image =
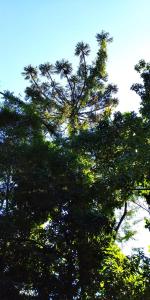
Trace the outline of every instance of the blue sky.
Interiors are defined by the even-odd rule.
[[[134,66],[140,58],[144,58],[149,61],[150,40],[149,36],[150,28],[149,12],[150,12],[150,0],[56,0],[27,0],[25,1],[15,0],[0,1],[0,39],[1,43],[0,54],[0,90],[7,89],[13,90],[17,93],[22,92],[26,84],[21,75],[24,66],[30,64],[37,65],[46,61],[55,62],[55,60],[62,58],[67,58],[73,61],[73,56],[74,48],[77,42],[83,40],[89,43],[92,49],[92,60],[96,51],[96,47],[95,34],[103,29],[109,32],[114,38],[114,42],[109,48],[108,72],[110,76],[110,80],[117,84],[119,88],[120,107],[122,110],[135,109],[139,103],[133,92],[129,92],[130,85],[138,79],[134,70]]]
[[[150,0],[41,0],[28,0],[24,1],[16,0],[0,0],[0,40],[1,44],[0,49],[0,90],[9,89],[17,94],[23,93],[26,83],[21,75],[24,67],[29,64],[37,65],[49,61],[53,63],[58,59],[66,58],[74,62],[73,54],[76,43],[82,40],[89,43],[92,49],[91,58],[93,59],[96,53],[96,46],[95,35],[103,29],[110,32],[114,39],[114,41],[109,47],[108,73],[111,81],[117,84],[119,88],[118,96],[120,100],[120,104],[119,108],[122,110],[132,110],[137,109],[139,103],[139,99],[134,93],[130,91],[130,86],[139,79],[134,69],[134,65],[142,58],[150,62],[150,20],[149,16],[150,10]]]

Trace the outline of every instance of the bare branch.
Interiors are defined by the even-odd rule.
[[[121,216],[120,220],[117,225],[115,229],[116,233],[117,234],[119,230],[119,229],[121,226],[121,225],[125,218],[127,214],[127,202],[125,202],[124,211],[122,217]]]
[[[149,210],[140,204],[136,202],[133,203],[136,204],[136,205],[144,210],[150,214],[150,210]]]

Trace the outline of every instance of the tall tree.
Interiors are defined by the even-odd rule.
[[[142,98],[141,115],[132,112],[121,114],[120,112],[112,113],[118,102],[114,95],[117,91],[116,86],[107,83],[106,63],[107,59],[107,44],[112,40],[107,33],[103,32],[97,35],[98,48],[97,57],[92,65],[87,64],[87,57],[90,51],[90,47],[82,42],[77,44],[75,53],[79,58],[79,65],[75,74],[69,61],[57,61],[54,66],[48,63],[35,67],[29,66],[25,68],[23,74],[30,83],[25,92],[25,99],[21,100],[9,92],[2,92],[3,102],[0,114],[0,141],[1,145],[0,166],[1,212],[0,216],[1,228],[0,250],[1,268],[0,294],[5,289],[4,299],[8,299],[10,291],[15,294],[16,299],[68,299],[107,299],[109,291],[113,292],[112,299],[123,299],[123,294],[127,296],[137,290],[137,281],[140,277],[138,262],[136,265],[137,269],[131,285],[130,280],[120,281],[117,268],[110,268],[110,260],[112,256],[112,252],[108,250],[115,240],[122,223],[128,212],[128,202],[133,201],[133,196],[137,187],[143,185],[148,175],[148,161],[145,155],[149,145],[149,137],[145,129],[148,124],[148,116],[144,116],[145,98]],[[118,255],[123,272],[128,276],[127,268],[130,263],[129,259],[124,258],[113,245],[116,256],[113,263]],[[144,289],[148,287],[149,277],[146,284],[138,286],[139,300],[144,294]],[[115,289],[125,283],[128,288],[128,293],[121,292],[116,294]],[[124,212],[119,221],[116,219],[115,210],[124,207]],[[107,277],[116,278],[113,287],[108,284]],[[146,266],[150,266],[148,260]]]

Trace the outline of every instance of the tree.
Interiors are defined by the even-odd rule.
[[[90,51],[90,47],[82,42],[77,44],[75,53],[79,58],[79,65],[74,75],[70,62],[64,60],[56,62],[54,66],[48,63],[35,67],[29,66],[25,68],[23,74],[30,84],[26,89],[24,101],[9,92],[2,92],[3,102],[0,114],[0,131],[1,153],[0,159],[1,211],[0,217],[1,227],[0,254],[2,270],[2,283],[6,290],[9,283],[9,290],[16,293],[16,299],[68,299],[107,299],[110,288],[107,284],[107,277],[115,276],[116,281],[111,289],[113,299],[123,299],[123,292],[116,296],[114,290],[125,282],[118,277],[117,270],[112,267],[105,273],[113,254],[109,252],[110,244],[120,258],[123,271],[128,276],[127,266],[132,262],[117,251],[114,245],[117,234],[128,210],[128,202],[133,200],[133,196],[137,187],[145,183],[147,172],[145,152],[149,147],[149,140],[145,127],[148,121],[142,115],[138,115],[133,112],[121,114],[120,112],[112,113],[118,102],[113,95],[117,90],[116,86],[107,83],[106,63],[107,59],[107,44],[112,40],[107,33],[103,32],[97,35],[98,49],[96,60],[92,65],[87,65],[87,57]],[[135,276],[131,285],[129,279],[125,283],[129,293],[136,296],[137,283],[141,266],[136,264]],[[115,209],[124,207],[124,212],[120,220],[116,220]],[[146,286],[140,284],[138,292],[140,298],[145,293]],[[58,74],[62,80],[62,84],[56,81]]]
[[[110,245],[110,246],[106,251],[106,256],[104,259],[104,264],[100,271],[101,275],[101,281],[100,299],[121,300],[134,299],[136,300],[149,299],[150,291],[148,284],[149,284],[149,280],[147,276],[149,272],[147,272],[150,267],[150,262],[149,258],[145,257],[142,251],[139,250],[133,253],[131,257],[126,257],[120,250],[118,246],[114,245]]]

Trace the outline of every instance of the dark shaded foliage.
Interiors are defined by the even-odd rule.
[[[1,267],[0,282],[0,298],[5,299],[56,299],[60,300],[82,299],[121,300],[132,299],[137,300],[148,299],[150,294],[149,287],[149,260],[141,252],[126,258],[114,244],[121,225],[127,213],[127,203],[132,201],[138,187],[147,187],[149,183],[149,135],[150,131],[149,122],[149,65],[142,60],[136,68],[143,80],[143,85],[136,84],[132,88],[141,96],[141,107],[139,116],[134,112],[123,113],[113,111],[119,101],[113,96],[117,91],[117,87],[107,82],[106,64],[107,58],[107,43],[112,41],[108,33],[103,32],[97,35],[98,49],[96,60],[92,65],[88,65],[86,59],[90,52],[89,45],[82,42],[77,44],[74,54],[79,57],[79,65],[75,74],[71,64],[65,60],[57,61],[54,66],[48,63],[35,67],[29,66],[24,68],[25,79],[29,81],[29,85],[26,89],[26,96],[24,100],[19,99],[9,92],[0,93],[4,96],[0,114],[0,244],[0,263]],[[120,220],[116,219],[115,210],[125,207],[124,212]],[[149,194],[145,191],[140,193],[144,195],[149,206]],[[63,79],[62,83],[56,80],[58,75]]]

